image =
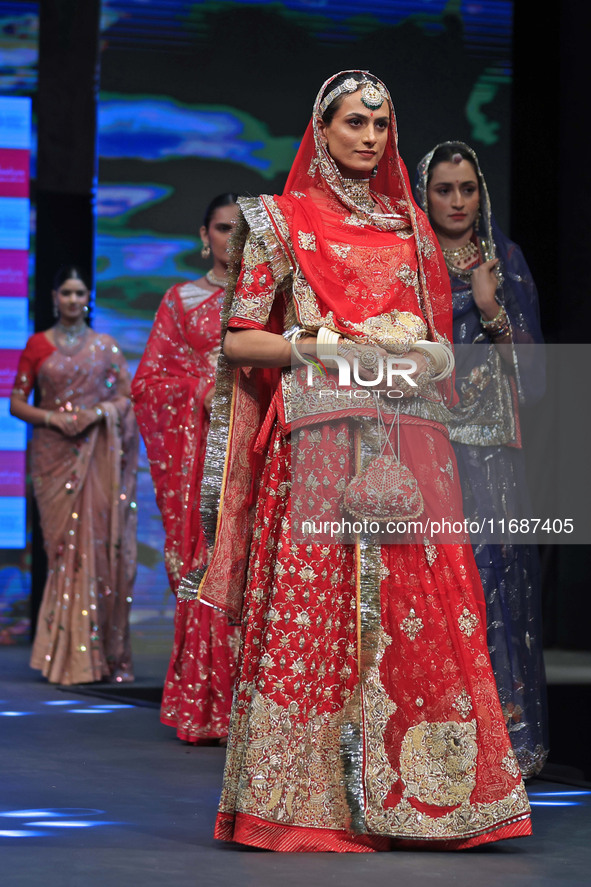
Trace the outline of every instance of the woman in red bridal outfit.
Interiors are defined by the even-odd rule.
[[[220,309],[226,282],[228,262],[227,244],[237,218],[236,194],[226,193],[213,199],[207,209],[201,231],[204,259],[213,256],[213,268],[198,280],[175,285],[166,293],[158,310],[148,343],[132,384],[132,394],[140,430],[145,442],[158,504],[166,531],[165,560],[171,588],[176,593],[183,575],[203,564],[206,552],[199,511],[200,490],[216,364],[220,348]],[[179,739],[194,743],[226,740],[237,654],[238,632],[223,613],[192,601],[176,600],[174,644],[163,693],[161,721],[176,728]]]
[[[337,397],[331,415],[306,382],[307,368],[292,368],[292,360],[340,355],[349,363],[375,367],[376,352],[409,357],[416,365],[411,379],[420,394],[407,381],[400,404],[400,473],[417,480],[426,517],[441,507],[452,520],[462,516],[455,462],[445,426],[453,361],[451,296],[446,268],[434,234],[412,198],[405,168],[399,156],[393,106],[385,86],[368,72],[346,71],[329,79],[322,88],[282,196],[239,199],[242,215],[235,242],[241,254],[232,270],[224,311],[223,355],[219,363],[202,494],[204,529],[216,537],[207,570],[187,574],[183,590],[242,619],[242,636],[223,787],[215,833],[219,839],[284,851],[378,851],[401,845],[452,850],[530,833],[529,804],[501,711],[486,644],[482,588],[470,546],[420,538],[388,544],[364,533],[352,541],[303,539],[300,518],[338,515],[356,477],[359,508],[363,506],[362,474],[377,462],[375,416],[388,413],[388,396],[379,410]],[[321,385],[334,391],[334,380],[322,378]]]

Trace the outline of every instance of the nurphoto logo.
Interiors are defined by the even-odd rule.
[[[341,355],[323,355],[317,358],[303,357],[307,364],[306,379],[307,388],[314,387],[314,370],[328,377],[329,373],[325,363],[331,361],[338,366],[338,387],[349,389],[353,384],[364,388],[384,387],[388,396],[397,398],[403,396],[402,392],[396,389],[396,383],[403,381],[412,388],[418,387],[413,375],[417,370],[417,364],[415,360],[397,355],[380,355],[375,352],[368,351],[361,358],[354,356],[352,363]],[[370,392],[356,391],[355,397],[370,397]],[[375,373],[375,378],[366,378],[362,373]],[[326,392],[334,397],[334,389]],[[324,393],[321,389],[320,396]]]

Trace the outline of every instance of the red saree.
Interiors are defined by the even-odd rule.
[[[48,571],[30,663],[52,683],[75,684],[104,680],[133,681],[129,628],[129,613],[136,568],[136,513],[135,492],[138,440],[137,429],[129,396],[130,379],[122,353],[112,337],[95,334],[89,329],[67,354],[51,344],[43,332],[31,337],[21,357],[14,389],[26,397],[36,381],[40,391],[40,408],[47,410],[101,409],[105,418],[74,437],[67,437],[54,428],[34,427],[31,448],[31,471],[48,561]]]
[[[369,852],[404,845],[452,850],[530,833],[529,804],[501,711],[486,645],[483,594],[469,544],[379,544],[362,536],[355,544],[297,541],[297,497],[305,493],[305,505],[312,517],[339,508],[344,488],[357,469],[355,435],[349,434],[344,419],[353,417],[363,436],[372,414],[362,409],[336,411],[322,423],[311,412],[299,411],[297,373],[232,369],[220,358],[203,487],[204,528],[216,536],[207,571],[186,575],[182,589],[242,617],[241,655],[215,837],[275,850]],[[443,342],[452,330],[449,281],[435,238],[411,197],[405,171],[397,152],[394,115],[390,140],[377,180],[376,211],[354,205],[311,127],[306,134],[283,197],[239,200],[248,229],[234,292],[230,286],[225,315],[228,326],[283,331],[295,322],[310,331],[326,326],[347,336],[403,354],[420,337]],[[401,453],[433,501],[443,501],[451,519],[462,515],[456,465],[445,426],[449,385],[441,382],[424,395],[401,402]]]
[[[145,441],[158,504],[166,533],[165,560],[171,588],[175,593],[184,574],[202,565],[207,553],[200,520],[199,497],[209,418],[203,402],[213,385],[220,338],[220,290],[214,293],[190,283],[175,286],[166,294],[157,313],[152,331],[132,385],[132,394],[140,430]],[[224,615],[195,601],[177,600],[173,649],[165,682],[161,710],[161,722],[175,727],[180,740],[196,742],[226,737],[237,654],[237,631]]]

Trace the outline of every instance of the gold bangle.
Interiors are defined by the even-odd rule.
[[[508,319],[505,308],[501,305],[498,312],[495,317],[490,320],[487,320],[481,316],[481,323],[484,329],[487,330],[494,327],[502,324],[506,321],[508,321]]]
[[[51,427],[50,421],[52,413],[52,411],[46,411],[45,414],[44,419],[44,423],[46,427]]]

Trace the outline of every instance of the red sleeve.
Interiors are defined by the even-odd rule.
[[[20,357],[13,388],[13,393],[23,394],[27,398],[34,385],[40,366],[57,348],[49,341],[45,333],[41,332],[30,337]]]
[[[266,259],[265,250],[250,232],[247,238],[244,248],[240,272],[236,286],[230,312],[229,328],[262,329],[266,328],[275,301],[276,285],[270,264]]]
[[[244,318],[233,316],[228,320],[228,329],[249,329],[264,330],[266,326],[262,323]]]

